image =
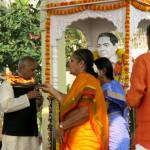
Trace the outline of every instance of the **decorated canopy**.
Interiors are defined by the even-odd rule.
[[[50,62],[52,55],[51,56],[52,46],[54,49],[58,38],[59,40],[62,36],[63,32],[67,26],[71,24],[71,23],[80,19],[93,18],[106,18],[114,23],[118,30],[124,33],[125,33],[125,42],[126,58],[128,62],[129,56],[128,58],[130,46],[130,37],[132,37],[134,32],[136,31],[138,24],[143,18],[150,20],[150,0],[83,0],[69,1],[67,0],[65,1],[52,2],[48,3],[46,8],[44,8],[47,12],[47,17],[45,29],[46,29],[46,38],[45,43],[46,47],[45,52],[45,78],[47,82],[50,82],[51,71],[50,70]],[[128,83],[129,78],[127,74],[127,78],[126,79]],[[130,64],[127,64],[127,72],[129,72],[128,69],[128,65]]]
[[[75,1],[67,0],[50,0],[46,6],[42,6],[42,11],[46,12],[45,31],[45,38],[43,54],[44,54],[44,73],[43,75],[46,82],[49,83],[53,82],[53,84],[57,87],[59,83],[58,80],[58,62],[59,58],[58,53],[58,42],[62,37],[65,30],[69,25],[73,25],[78,27],[84,32],[87,37],[88,42],[90,48],[95,46],[94,42],[97,36],[98,32],[95,32],[98,28],[97,22],[94,20],[102,19],[106,20],[113,25],[109,31],[114,29],[120,32],[124,33],[125,41],[125,70],[126,74],[125,75],[126,84],[128,87],[129,81],[129,67],[130,43],[132,38],[137,29],[138,26],[141,20],[148,20],[148,24],[150,24],[150,0],[73,0]],[[50,135],[49,140],[51,143],[48,149],[51,149],[53,143],[52,139],[51,128],[51,123],[49,126],[49,131]],[[50,104],[50,113],[55,110],[52,109],[52,104]],[[95,35],[95,39],[90,38],[93,33]],[[105,31],[108,29],[103,28],[99,31]],[[80,25],[81,21],[84,25],[81,27]],[[54,113],[58,115],[58,111]],[[90,25],[88,29],[89,22]]]

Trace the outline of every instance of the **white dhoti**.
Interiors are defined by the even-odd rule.
[[[38,137],[25,137],[13,136],[3,135],[2,140],[2,149],[0,150],[39,150],[39,144]]]

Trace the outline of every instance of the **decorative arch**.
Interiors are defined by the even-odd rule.
[[[59,15],[51,16],[51,28],[54,30],[51,30],[51,45],[54,46],[56,45],[57,39],[61,39],[62,35],[65,30],[67,26],[71,25],[73,21],[74,22],[79,20],[83,20],[89,18],[104,18],[113,23],[117,29],[119,31],[124,33],[125,27],[125,8],[120,8],[122,9],[107,11],[94,11],[88,10],[78,13],[67,15]],[[115,16],[117,17],[114,17]]]
[[[132,39],[133,36],[135,32],[136,34],[137,28],[138,30],[138,26],[140,22],[140,21],[146,19],[146,20],[150,20],[150,12],[148,11],[146,12],[138,9],[132,6],[131,7],[131,16],[129,16],[133,19],[130,20],[130,35]]]

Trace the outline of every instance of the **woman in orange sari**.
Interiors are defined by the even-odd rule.
[[[46,92],[50,93],[56,97],[60,104],[60,122],[58,131],[60,146],[60,150],[107,150],[108,140],[108,119],[106,106],[102,90],[97,79],[96,80],[97,75],[93,69],[93,55],[89,50],[85,49],[79,49],[72,54],[71,60],[69,65],[71,74],[77,76],[70,90],[67,95],[65,95],[55,89],[51,86],[47,84],[42,85],[42,90]]]

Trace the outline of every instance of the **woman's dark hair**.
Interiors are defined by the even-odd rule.
[[[97,67],[97,68],[101,70],[102,69],[106,69],[106,74],[105,74],[107,78],[113,80],[114,79],[113,74],[113,68],[112,64],[108,58],[104,57],[101,57],[95,60],[95,64]]]
[[[86,66],[85,71],[89,73],[95,77],[97,78],[98,76],[96,72],[94,71],[93,66],[94,62],[94,58],[92,52],[90,50],[86,49],[79,49],[75,51],[73,55],[80,61],[83,60]]]

